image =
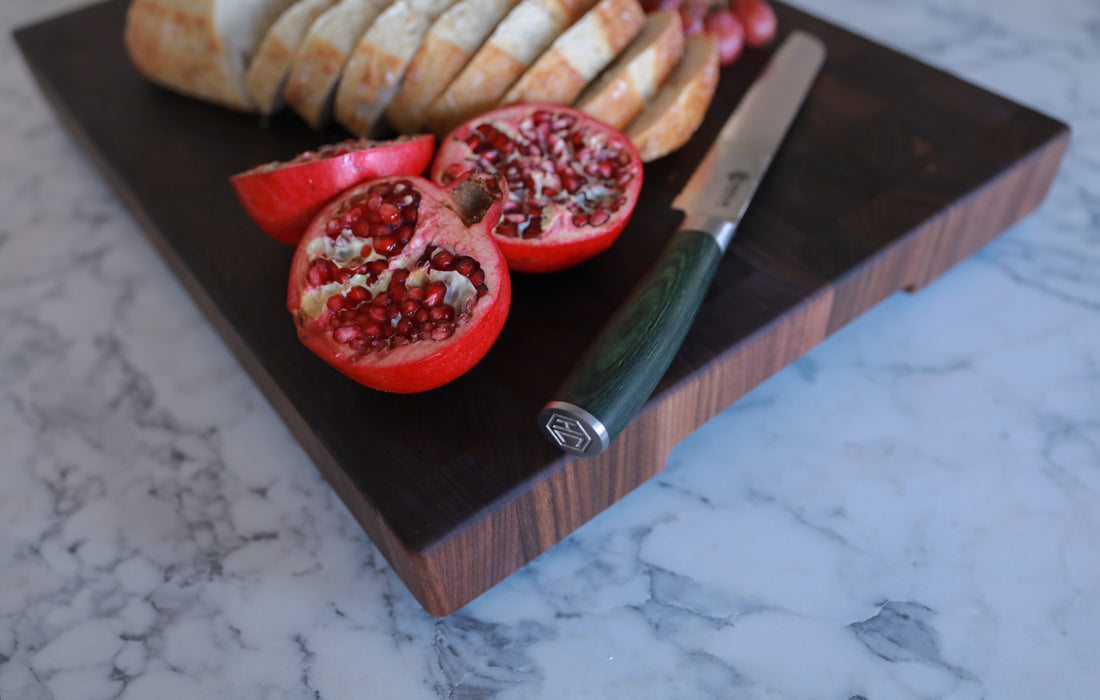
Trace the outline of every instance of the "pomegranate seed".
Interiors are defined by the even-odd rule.
[[[610,219],[610,214],[604,211],[599,211],[592,214],[589,220],[590,225],[595,226],[601,226],[607,223]]]
[[[483,283],[485,279],[485,271],[479,268],[471,273],[469,276],[470,281],[475,287]]]
[[[449,271],[455,268],[455,255],[449,251],[441,250],[433,256],[431,263],[433,268],[443,271]]]
[[[403,318],[397,323],[396,330],[397,334],[407,336],[415,329],[415,325],[411,319]]]
[[[388,314],[386,308],[383,307],[371,306],[368,313],[372,319],[380,323],[382,323],[388,320]]]
[[[436,281],[428,285],[424,299],[425,306],[435,306],[443,302],[447,289],[444,283]]]
[[[397,207],[387,202],[382,204],[378,209],[379,218],[389,223],[394,223],[400,220],[401,214]]]
[[[353,206],[343,214],[342,218],[344,225],[349,227],[362,219],[363,211],[361,207]]]
[[[412,299],[406,299],[401,306],[402,313],[407,318],[414,317],[420,308],[420,304],[416,301]]]
[[[363,335],[370,339],[377,339],[381,334],[381,327],[377,324],[366,324],[362,329]]]
[[[432,307],[430,311],[430,319],[435,322],[451,321],[454,317],[454,310],[451,306],[444,304],[438,306]]]
[[[319,260],[315,260],[311,265],[308,272],[309,283],[313,286],[320,286],[332,280],[327,265],[327,261]]]
[[[479,299],[485,296],[489,292],[487,285],[481,284],[476,286],[477,295]]]
[[[479,267],[477,261],[472,257],[463,255],[458,257],[456,260],[456,270],[464,276],[468,277],[473,271]]]
[[[345,299],[341,296],[335,295],[329,297],[326,302],[327,309],[333,312],[343,309],[345,305]]]
[[[366,267],[368,272],[368,276],[372,281],[377,279],[380,274],[386,270],[387,266],[386,261],[382,260],[373,260],[366,264]]]
[[[334,330],[333,337],[337,342],[344,344],[359,336],[360,330],[354,326],[343,326]]]
[[[421,287],[414,287],[409,290],[406,299],[410,301],[422,301],[424,294],[424,289]]]
[[[364,286],[355,286],[348,290],[346,296],[348,300],[356,304],[360,303],[366,300],[370,297],[370,292]]]
[[[400,251],[400,245],[395,237],[388,236],[381,236],[373,239],[373,246],[375,251],[384,256],[390,256],[394,255]]]

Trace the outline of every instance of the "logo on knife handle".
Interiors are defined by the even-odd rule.
[[[561,448],[579,454],[584,452],[592,442],[592,438],[586,430],[584,425],[572,416],[560,413],[554,412],[549,417],[545,425],[546,431]]]

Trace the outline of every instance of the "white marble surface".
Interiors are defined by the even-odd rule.
[[[522,571],[447,620],[432,619],[413,601],[45,105],[9,38],[11,28],[82,3],[78,0],[5,0],[0,6],[0,210],[0,696],[3,700],[170,699],[530,698],[969,699],[1100,698],[1100,90],[1100,6],[1092,0],[804,0],[805,7],[1073,124],[1074,140],[1051,195],[1039,211],[918,295],[891,298],[712,421],[674,451],[667,471]]]

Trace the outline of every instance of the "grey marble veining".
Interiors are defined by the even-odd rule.
[[[0,7],[0,140],[0,601],[0,697],[4,700],[162,699],[539,698],[861,699],[1100,698],[1100,296],[1100,5],[1087,1],[820,0],[802,7],[1072,124],[1073,142],[1048,200],[1036,213],[919,294],[891,298],[721,414],[676,448],[664,473],[460,612],[438,621],[422,611],[325,483],[45,104],[9,37],[12,28],[81,4],[78,0],[6,0]]]

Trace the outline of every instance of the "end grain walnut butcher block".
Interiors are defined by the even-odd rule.
[[[339,374],[299,343],[285,309],[288,249],[265,238],[238,204],[225,176],[272,154],[300,152],[315,146],[317,134],[295,119],[275,120],[267,129],[225,110],[154,89],[134,70],[119,39],[127,8],[126,0],[109,0],[19,31],[15,38],[49,99],[208,317],[413,595],[434,615],[453,613],[661,471],[671,449],[697,427],[891,293],[920,288],[1008,228],[1042,202],[1070,139],[1066,125],[776,1],[780,33],[799,28],[825,40],[830,57],[741,225],[677,358],[643,409],[605,453],[589,459],[564,455],[538,434],[533,418],[601,326],[650,264],[681,219],[669,206],[771,50],[747,51],[722,77],[711,110],[684,148],[648,165],[643,194],[620,244],[562,276],[515,275],[511,312],[499,339],[479,365],[449,385],[420,395],[389,395],[363,388]]]
[[[253,111],[254,104],[245,87],[246,67],[269,27],[294,0],[134,0],[129,4],[123,37],[133,64],[151,81],[191,96],[215,102],[239,111]]]
[[[594,7],[561,34],[508,91],[501,101],[501,105],[529,103],[571,104],[595,76],[614,59],[640,31],[645,21],[645,12],[636,0],[600,0]]]

